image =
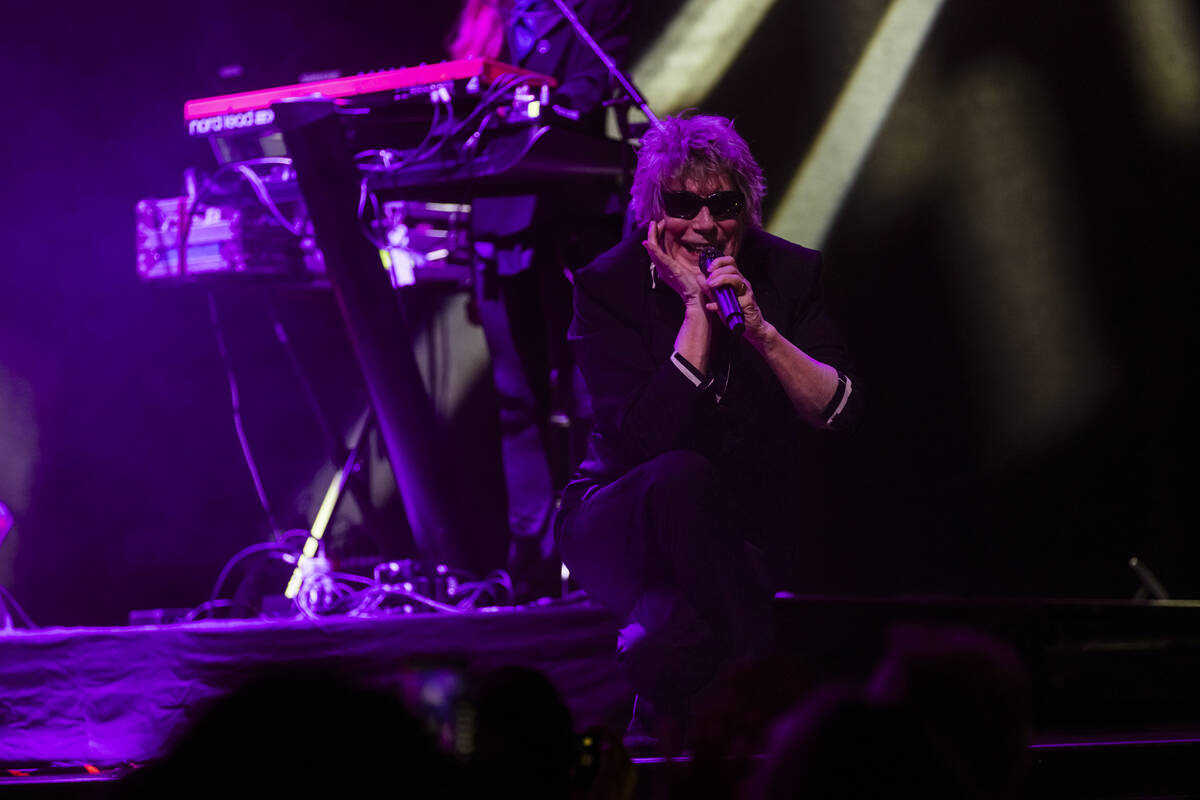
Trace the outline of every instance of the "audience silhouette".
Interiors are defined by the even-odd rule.
[[[433,798],[477,797],[532,800],[632,800],[637,796],[771,800],[799,797],[823,800],[914,795],[931,800],[1011,800],[1022,795],[1031,717],[1029,678],[1010,647],[975,630],[905,626],[892,630],[885,655],[864,682],[816,685],[813,671],[802,660],[778,654],[742,666],[719,681],[695,719],[690,756],[674,779],[638,788],[634,766],[617,734],[595,726],[577,735],[569,708],[546,674],[525,667],[505,666],[486,673],[454,701],[462,704],[453,748],[439,741],[426,721],[404,702],[401,692],[362,683],[330,664],[278,665],[256,670],[226,694],[194,710],[163,758],[120,781],[111,797],[211,797],[230,792],[288,798],[378,796]]]
[[[398,797],[449,798],[458,795],[449,758],[439,751],[424,725],[405,706],[397,693],[362,685],[344,671],[326,664],[272,666],[254,671],[242,684],[192,712],[196,714],[177,736],[162,759],[127,776],[114,791],[116,798],[217,797],[233,793],[258,797],[319,798],[363,796],[385,794]]]
[[[907,625],[894,628],[891,634],[888,650],[869,682],[868,690],[875,699],[905,707],[915,714],[976,796],[992,800],[1020,797],[1028,766],[1028,756],[1032,725],[1031,681],[1017,654],[1008,645],[979,631],[963,628],[935,628]]]

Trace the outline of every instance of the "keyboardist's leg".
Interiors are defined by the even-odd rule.
[[[493,378],[500,406],[501,444],[509,508],[510,538],[509,567],[534,595],[558,590],[560,562],[547,523],[557,493],[582,458],[581,440],[590,423],[587,399],[577,376],[566,337],[572,314],[572,288],[566,273],[583,266],[618,240],[621,215],[610,213],[606,191],[574,191],[538,196],[479,198],[473,203],[472,222],[477,254],[476,301],[492,359]]]
[[[492,375],[499,409],[500,442],[508,506],[509,538],[508,567],[523,599],[551,592],[558,587],[559,561],[547,526],[556,491],[547,454],[547,422],[549,414],[549,360],[536,273],[528,268],[509,274],[499,274],[495,260],[521,261],[521,254],[482,246],[476,283],[476,304],[491,356]]]

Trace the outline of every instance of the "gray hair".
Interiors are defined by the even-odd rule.
[[[762,227],[761,206],[766,187],[762,172],[745,141],[734,129],[732,120],[714,115],[697,115],[689,117],[667,117],[651,127],[642,138],[631,193],[631,210],[638,224],[643,226],[664,216],[661,193],[671,182],[692,180],[700,182],[725,176],[746,196],[744,222],[753,227]]]

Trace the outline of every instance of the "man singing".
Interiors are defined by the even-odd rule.
[[[859,397],[844,345],[820,303],[820,254],[770,235],[761,229],[761,206],[765,185],[760,168],[729,120],[713,116],[665,119],[643,137],[633,184],[631,210],[640,227],[635,234],[576,273],[570,340],[593,403],[595,422],[586,459],[564,490],[554,529],[565,562],[587,595],[626,621],[617,650],[642,701],[649,699],[659,714],[684,719],[694,698],[727,665],[769,647],[771,586],[748,540],[763,544],[805,534],[805,508],[797,502],[797,470],[806,457],[804,429],[840,429],[853,417]],[[745,321],[740,335],[730,330],[716,300],[723,289]]]

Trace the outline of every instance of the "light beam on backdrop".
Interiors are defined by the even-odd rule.
[[[1200,132],[1200,49],[1196,44],[1199,25],[1196,5],[1185,0],[1144,0],[1140,2],[1118,0],[1111,5],[1122,24],[1127,40],[1127,52],[1142,91],[1140,95],[1146,117],[1158,133],[1174,138],[1183,144],[1191,143]]]
[[[848,82],[767,226],[772,233],[810,247],[820,248],[865,160],[944,1],[940,0],[893,0],[874,33]]]
[[[1056,185],[1053,154],[1042,132],[1046,111],[1030,100],[1038,89],[1005,72],[985,68],[983,74],[960,89],[972,105],[957,136],[966,158],[952,170],[959,193],[954,202],[956,243],[963,248],[963,263],[973,265],[960,276],[981,385],[991,386],[985,410],[993,435],[993,457],[1010,459],[1045,446],[1068,431],[1088,422],[1110,388],[1093,327],[1077,285],[1078,260],[1070,233],[1075,227]],[[821,248],[926,40],[945,0],[893,0],[877,27],[855,69],[767,227],[775,234],[814,247]]]
[[[988,458],[998,464],[1014,464],[1031,459],[1092,422],[1115,387],[1117,373],[1084,291],[1096,268],[1085,260],[1087,231],[1073,200],[1062,151],[1061,111],[1032,66],[1013,56],[991,56],[961,67],[940,93],[950,102],[943,108],[956,132],[944,184],[946,244],[956,252],[954,274],[975,385],[987,388],[978,399],[986,422]]]
[[[742,0],[732,3],[725,0],[688,0],[632,70],[633,81],[642,91],[650,106],[660,114],[672,113],[698,105],[705,99],[741,52],[743,47],[776,0]]]

